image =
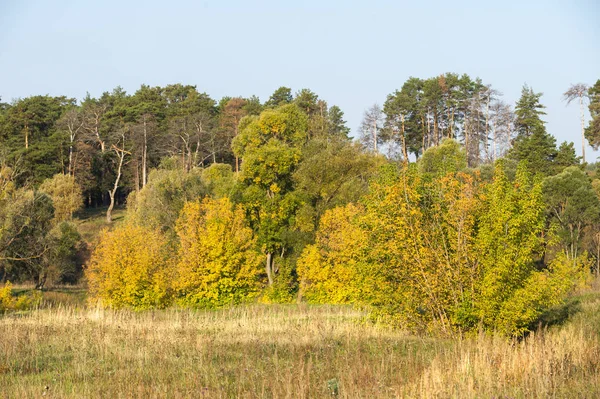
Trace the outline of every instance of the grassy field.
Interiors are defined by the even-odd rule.
[[[568,313],[559,312],[548,318],[570,318],[561,325],[543,329],[519,341],[483,336],[459,339],[416,337],[367,323],[363,313],[347,307],[288,305],[258,305],[215,311],[170,310],[141,312],[115,311],[83,307],[84,291],[64,289],[45,293],[41,309],[25,313],[0,315],[0,398],[61,397],[151,398],[155,397],[224,398],[316,398],[337,397],[360,398],[414,397],[507,398],[534,397],[600,397],[600,295],[594,292],[582,295],[570,304]]]

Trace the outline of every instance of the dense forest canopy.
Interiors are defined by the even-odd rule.
[[[93,297],[112,307],[152,308],[169,306],[218,307],[252,300],[351,303],[371,308],[375,317],[408,328],[446,331],[483,328],[516,335],[528,330],[543,311],[559,302],[591,272],[600,272],[600,184],[595,165],[576,155],[574,143],[558,143],[545,129],[543,95],[525,84],[519,100],[511,106],[493,86],[464,74],[448,73],[425,79],[411,77],[382,102],[366,109],[357,137],[350,138],[343,111],[308,89],[279,88],[263,103],[257,96],[214,99],[190,85],[145,86],[130,94],[118,87],[95,98],[88,95],[82,100],[38,95],[0,104],[0,278],[13,281],[33,280],[40,289],[47,283],[87,281]],[[589,107],[591,121],[581,120],[581,135],[595,148],[600,144],[600,80],[591,87],[581,84],[566,89],[565,100]],[[112,210],[126,205],[126,221],[103,232],[98,241],[85,243],[73,222],[85,207],[106,209],[106,226],[112,226]]]

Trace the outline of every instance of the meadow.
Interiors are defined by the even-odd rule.
[[[404,397],[443,398],[600,397],[600,292],[596,290],[583,293],[571,299],[568,304],[545,315],[545,324],[525,338],[510,340],[488,334],[448,337],[416,336],[369,322],[364,312],[346,306],[270,305],[249,305],[211,311],[173,309],[138,312],[86,307],[84,290],[64,287],[46,291],[39,309],[27,312],[0,315],[0,398],[52,397],[57,398],[104,397],[109,398],[227,398],[231,397],[252,398],[387,398]]]

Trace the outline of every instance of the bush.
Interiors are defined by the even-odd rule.
[[[176,229],[181,246],[176,280],[177,300],[180,305],[207,308],[212,308],[246,301],[256,296],[262,285],[263,270],[261,254],[255,250],[256,240],[251,229],[247,225],[242,208],[238,206],[234,208],[227,198],[216,200],[207,198],[200,202],[190,202],[185,205],[178,220]]]
[[[170,282],[172,278],[172,253],[163,234],[156,229],[130,224],[126,224],[112,231],[105,231],[101,233],[100,240],[92,256],[89,267],[86,271],[91,296],[93,300],[100,300],[102,304],[115,308],[128,307],[138,310],[152,308],[163,308],[170,304],[171,298]]]

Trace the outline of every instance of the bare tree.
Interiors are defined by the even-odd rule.
[[[490,108],[490,114],[489,119],[492,138],[492,150],[490,155],[491,161],[494,161],[500,157],[504,156],[510,147],[513,133],[514,114],[511,106],[503,101],[498,100],[491,103]]]
[[[375,104],[365,111],[359,130],[360,134],[360,139],[367,148],[373,149],[374,152],[378,153],[378,143],[380,142],[381,138],[379,134],[383,127],[385,120],[383,110],[378,104]]]
[[[563,94],[563,99],[569,104],[574,100],[578,98],[580,105],[581,129],[582,151],[582,159],[584,163],[586,162],[585,157],[585,138],[584,134],[585,130],[584,109],[584,99],[588,97],[589,86],[582,83],[572,84],[568,90]]]
[[[110,199],[110,203],[106,215],[106,219],[108,223],[112,223],[112,211],[114,207],[116,191],[117,191],[122,173],[123,167],[125,163],[125,159],[127,155],[131,155],[131,152],[126,149],[126,136],[129,132],[128,128],[123,128],[119,133],[117,142],[112,145],[111,148],[115,153],[117,158],[116,161],[117,167],[115,181],[112,189],[108,191]]]
[[[76,108],[72,108],[67,111],[61,118],[57,123],[58,126],[66,131],[69,135],[69,155],[68,174],[74,176],[74,165],[73,158],[74,146],[79,134],[83,130],[84,124],[84,120],[80,112]]]
[[[96,142],[100,147],[102,153],[104,153],[106,149],[106,139],[102,137],[100,131],[102,119],[108,108],[105,104],[100,104],[96,102],[91,102],[88,104],[84,103],[83,110],[83,128],[87,135],[88,141]]]

